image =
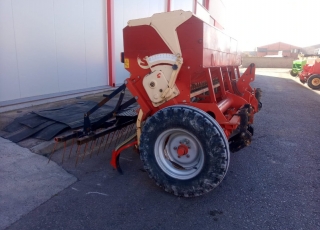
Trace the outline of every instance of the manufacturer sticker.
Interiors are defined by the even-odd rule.
[[[124,62],[124,66],[125,68],[129,68],[129,59],[127,58],[125,58]]]

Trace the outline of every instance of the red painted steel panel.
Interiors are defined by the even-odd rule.
[[[241,64],[241,58],[238,52],[237,47],[238,44],[236,40],[232,38],[216,28],[208,24],[193,16],[187,21],[178,27],[177,31],[182,51],[182,55],[184,59],[184,64],[190,66],[192,70],[202,69],[202,67],[221,66],[231,65],[238,66]]]
[[[235,80],[234,73],[240,64],[240,56],[237,52],[237,41],[227,35],[218,29],[207,24],[195,16],[190,16],[192,17],[176,28],[183,59],[183,64],[175,82],[180,94],[157,107],[154,107],[142,83],[144,77],[150,73],[150,69],[141,68],[138,63],[137,58],[143,59],[144,57],[162,53],[171,53],[169,48],[152,26],[145,25],[129,27],[125,27],[123,31],[124,39],[124,51],[125,67],[131,74],[127,81],[127,86],[133,96],[137,96],[142,110],[150,115],[167,106],[179,104],[184,104],[194,106],[215,115],[215,119],[224,127],[227,137],[237,125],[229,122],[240,107],[249,102],[253,105],[256,113],[258,104],[251,101],[257,101],[254,97],[254,90],[247,86],[251,81],[246,81],[240,90],[245,91],[245,98],[234,94],[231,79]],[[203,83],[207,84],[209,92],[214,95],[203,94],[198,96],[204,98],[199,102],[191,101],[190,96],[194,89],[198,90]],[[254,78],[254,64],[245,73],[245,78]],[[222,110],[218,108],[218,103],[223,100],[229,102],[223,106],[220,102]],[[229,108],[233,108],[225,114],[222,112]],[[208,75],[210,70],[211,76]]]
[[[114,31],[114,0],[106,0],[107,10],[106,8],[107,14],[107,31],[108,43],[107,41],[108,49],[108,70],[109,78],[108,78],[110,87],[111,86],[115,86],[115,50]]]

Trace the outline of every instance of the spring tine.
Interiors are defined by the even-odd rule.
[[[102,137],[104,138],[101,138],[100,144],[98,149],[97,156],[99,154],[100,148],[103,142],[104,142],[105,136]],[[108,135],[109,135],[109,134],[108,133]]]
[[[103,142],[104,142],[105,136],[105,134],[101,139],[98,150],[97,155],[99,154],[100,148]]]
[[[134,126],[133,131],[134,129],[133,133],[137,133],[137,127],[135,123]]]
[[[66,140],[64,143],[64,147],[62,159],[62,165],[64,161],[64,157],[66,149]]]
[[[129,137],[132,130],[133,130],[134,124],[133,124],[128,127],[130,127],[127,134],[126,139],[128,138],[128,135]]]
[[[112,137],[108,147],[108,149],[111,145],[113,138],[116,134],[118,130],[116,131],[115,131],[113,136]]]
[[[55,151],[56,147],[58,143],[59,142],[55,142],[53,149],[49,157],[48,164],[51,160],[51,158],[52,156]]]
[[[92,146],[90,153],[90,158],[91,158],[93,151],[94,148],[96,143],[98,140],[97,138],[95,141],[94,139],[94,144]]]
[[[116,136],[114,147],[116,143],[119,136],[121,130],[118,130],[117,137]]]
[[[125,133],[125,138],[124,138],[125,140],[128,136],[130,132],[131,126],[133,125],[128,125],[127,128],[126,135]]]
[[[84,158],[86,154],[86,150],[89,142],[87,142],[85,146],[84,153],[83,153],[81,162],[83,162]],[[92,145],[92,140],[91,142],[91,147]]]
[[[124,136],[123,140],[126,140],[126,136],[129,129],[129,126],[126,126],[125,129]]]
[[[77,155],[75,167],[77,166],[79,156],[80,150],[80,146],[79,144],[76,151]]]
[[[73,137],[72,142],[71,149],[70,150],[68,159],[69,158],[70,160],[72,149],[73,149],[74,141],[75,139]]]
[[[120,131],[119,129],[119,134],[121,130],[122,131],[119,138],[115,140],[116,142],[115,143],[115,147],[118,142],[118,140],[120,140],[122,135],[124,131],[124,129],[123,127]]]
[[[121,138],[121,135],[120,134],[122,129],[120,129],[118,133],[116,138],[115,139],[114,147],[115,145],[116,147],[116,143],[117,143],[119,138]]]
[[[106,152],[105,151],[109,137],[111,133],[109,133],[104,147],[104,151],[102,152]],[[113,134],[114,136],[114,131]]]
[[[132,133],[132,132],[134,129],[135,124],[132,124],[130,127],[131,130],[129,132],[129,137]]]
[[[126,139],[130,130],[130,126],[132,125],[128,125],[124,136],[124,141]]]
[[[94,142],[93,141],[93,140],[91,142],[90,148],[91,150]]]

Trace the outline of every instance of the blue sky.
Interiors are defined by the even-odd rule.
[[[227,18],[225,27],[228,34],[235,38],[239,41],[240,47],[243,51],[252,50],[256,47],[259,46],[281,41],[283,42],[302,47],[320,44],[320,0],[223,0],[224,3],[227,9]]]

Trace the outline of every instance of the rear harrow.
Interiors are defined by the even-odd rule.
[[[121,143],[117,148],[118,149],[128,144],[128,141],[132,141],[133,138],[126,138],[135,131],[135,125],[137,118],[137,113],[135,107],[133,106],[136,102],[136,98],[132,98],[126,102],[122,103],[126,87],[125,83],[109,95],[104,95],[105,98],[94,107],[86,113],[84,115],[84,124],[83,129],[75,130],[70,134],[62,136],[55,137],[55,143],[52,151],[49,157],[49,162],[56,149],[58,143],[63,143],[62,163],[64,163],[66,151],[67,141],[72,140],[68,158],[70,159],[75,144],[77,145],[76,152],[76,158],[75,167],[81,159],[83,163],[83,159],[87,156],[91,157],[96,150],[96,156],[103,148],[103,152],[112,146],[116,147],[118,142]],[[114,109],[110,112],[95,122],[91,122],[90,115],[117,95],[120,94],[119,98]],[[112,165],[116,165],[119,172],[121,172],[119,161],[119,157],[115,156],[112,156]],[[119,156],[119,151],[117,153]]]

